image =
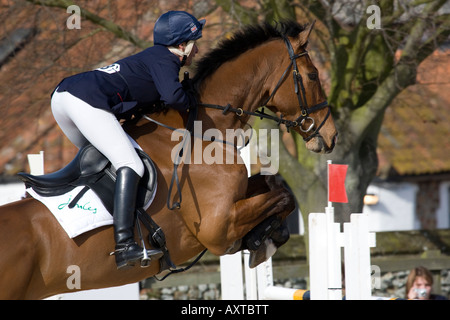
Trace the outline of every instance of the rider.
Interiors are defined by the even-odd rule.
[[[52,95],[51,106],[54,117],[61,129],[74,145],[80,148],[90,143],[109,159],[117,171],[113,218],[115,241],[115,258],[118,269],[135,263],[143,258],[143,250],[134,239],[134,215],[138,184],[144,173],[144,167],[131,142],[119,123],[119,119],[139,108],[144,109],[161,101],[169,107],[182,111],[195,104],[195,98],[189,90],[185,91],[179,80],[180,68],[184,65],[189,66],[198,51],[194,41],[202,37],[202,29],[206,22],[204,19],[199,21],[189,13],[182,11],[170,11],[160,16],[154,27],[154,46],[146,49],[139,53],[120,60],[111,65],[65,78],[57,87]],[[148,250],[149,257],[162,254],[160,250]]]

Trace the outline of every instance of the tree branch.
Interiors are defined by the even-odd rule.
[[[138,37],[132,33],[124,29],[120,26],[109,20],[104,19],[93,13],[83,8],[80,8],[81,14],[82,17],[96,24],[102,26],[106,30],[111,32],[118,38],[126,40],[140,48],[146,48],[152,45],[152,42],[143,40]],[[76,4],[69,0],[26,0],[29,2],[38,5],[50,7],[54,7],[66,9],[70,6]]]
[[[216,4],[218,5],[226,12],[232,17],[236,19],[240,25],[245,25],[257,23],[258,19],[258,14],[256,11],[245,8],[235,1],[229,0],[216,0]]]
[[[429,41],[424,44],[422,43],[423,35],[429,28],[429,23],[426,23],[445,2],[444,0],[429,2],[422,11],[422,19],[417,19],[412,28],[406,42],[400,59],[397,64],[391,71],[370,100],[362,107],[352,112],[350,122],[350,131],[348,139],[355,140],[351,142],[358,143],[364,139],[372,122],[383,113],[398,93],[408,86],[414,84],[416,80],[417,67],[419,63],[432,53],[433,49],[429,47]],[[436,37],[443,36],[449,32],[446,28],[437,33]],[[426,46],[427,50],[421,51],[417,49]]]
[[[441,0],[439,1],[434,1],[426,5],[421,15],[422,17],[418,19],[411,29],[402,53],[399,63],[410,63],[412,62],[417,64],[417,59],[419,51],[418,49],[422,44],[422,38],[425,32],[429,25],[428,21],[431,19],[435,12],[437,12],[441,6],[443,6],[446,2],[446,0]]]
[[[448,39],[450,35],[450,14],[445,14],[447,15],[440,16],[438,20],[440,20],[441,24],[439,26],[427,40],[427,41],[422,44],[418,51],[417,58],[418,61],[421,62],[427,57],[435,50],[436,50],[440,43],[442,43]]]

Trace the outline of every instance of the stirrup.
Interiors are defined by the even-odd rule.
[[[109,254],[115,256],[115,260],[117,269],[121,269],[126,267],[130,267],[134,266],[137,262],[141,260],[143,255],[142,249],[138,246],[136,242],[130,242],[116,245],[115,251]]]
[[[124,246],[123,248],[117,249],[109,254],[116,256],[116,264],[118,269],[128,266],[134,266],[137,261],[140,260],[140,266],[143,268],[149,267],[153,259],[156,260],[160,259],[163,255],[162,251],[157,249],[153,250],[142,249],[141,256],[136,259],[128,259],[118,260],[119,255],[126,252],[130,246]]]
[[[143,258],[142,258],[140,263],[142,268],[144,268],[150,266],[151,260],[151,259],[148,255],[148,253],[145,247],[143,249]]]
[[[145,268],[150,266],[152,260],[157,260],[161,258],[164,254],[161,250],[157,249],[153,250],[149,250],[143,249],[143,257],[141,260],[140,264],[142,268]]]

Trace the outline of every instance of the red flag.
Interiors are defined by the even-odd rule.
[[[345,181],[348,165],[328,164],[328,202],[334,202],[347,203],[348,201],[345,186]]]

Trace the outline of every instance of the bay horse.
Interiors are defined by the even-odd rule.
[[[199,103],[198,116],[204,131],[214,127],[225,134],[225,130],[243,128],[253,114],[264,116],[255,112],[260,106],[264,106],[280,115],[277,120],[304,137],[307,149],[314,152],[331,152],[335,144],[337,132],[318,77],[318,72],[306,51],[306,46],[313,24],[303,26],[293,22],[284,22],[273,26],[266,24],[248,27],[235,33],[233,37],[224,41],[199,61],[194,81],[198,90]],[[168,210],[166,203],[173,167],[171,152],[179,142],[171,139],[172,131],[142,118],[132,125],[125,125],[126,130],[153,160],[157,168],[158,190],[154,201],[147,211],[164,231],[172,260],[177,265],[186,262],[206,248],[216,256],[233,253],[243,248],[242,239],[254,228],[269,217],[277,216],[284,219],[295,207],[293,195],[284,187],[268,182],[263,176],[249,177],[236,148],[218,142],[202,141],[203,150],[214,143],[222,145],[224,152],[232,152],[235,160],[233,164],[182,164],[178,167],[179,181],[183,202],[178,210]],[[136,266],[126,270],[117,270],[114,257],[109,255],[114,249],[113,226],[104,226],[70,239],[46,207],[35,199],[29,198],[0,207],[0,299],[40,299],[61,293],[123,285],[136,282],[160,273],[159,261],[153,261],[147,269]],[[153,119],[176,128],[186,128],[186,116],[173,110],[150,115]],[[70,266],[78,266],[81,288],[73,289],[66,284],[70,276]],[[259,253],[266,259],[266,248],[262,247]]]

